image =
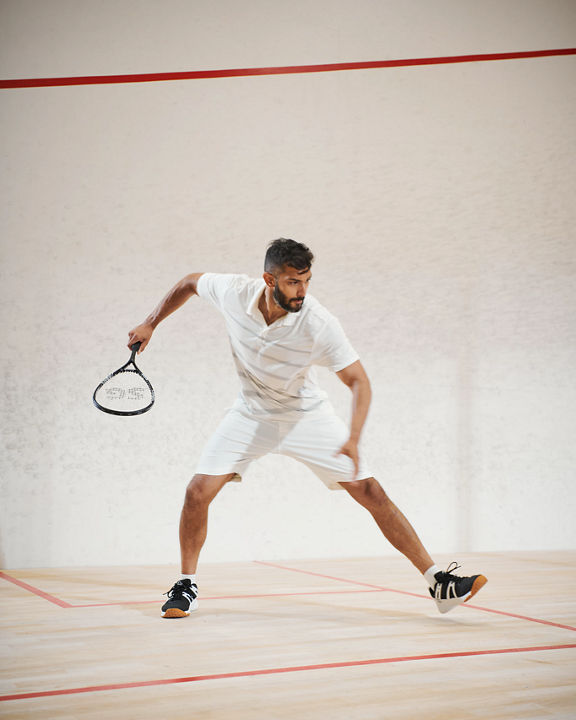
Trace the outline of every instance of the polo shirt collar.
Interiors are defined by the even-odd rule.
[[[265,324],[266,323],[262,314],[258,306],[260,298],[266,286],[266,285],[263,279],[257,285],[253,295],[248,305],[246,312],[254,319]],[[297,317],[302,311],[301,309],[300,313],[288,313],[284,316],[280,318],[269,326],[270,328],[275,327],[294,325],[299,317]]]

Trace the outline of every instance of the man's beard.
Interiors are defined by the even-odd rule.
[[[294,313],[298,312],[303,308],[304,298],[295,298],[291,302],[283,292],[279,288],[278,284],[276,282],[273,293],[273,297],[278,306],[288,312]],[[296,300],[302,301],[297,303]]]

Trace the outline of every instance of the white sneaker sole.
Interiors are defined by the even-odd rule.
[[[162,617],[167,619],[189,617],[190,613],[196,611],[199,607],[197,598],[191,604],[188,611],[185,611],[178,608],[170,608],[162,613]]]

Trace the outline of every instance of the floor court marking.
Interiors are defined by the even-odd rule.
[[[22,693],[0,696],[0,702],[30,699],[36,698],[99,692],[196,682],[239,678],[320,670],[325,670],[416,661],[448,659],[518,653],[527,653],[576,648],[576,643],[568,644],[496,649],[395,657],[371,659],[364,660],[272,668],[176,678],[124,683],[120,683],[54,690]]]
[[[323,595],[333,595],[335,591],[310,591],[308,592],[276,593],[267,593],[239,595],[203,596],[201,598],[202,602],[206,601],[255,599],[259,598],[278,597],[308,596]],[[136,601],[126,601],[111,603],[69,604],[69,607],[74,608],[103,607],[118,606],[128,606],[138,604],[157,604],[159,599],[154,600]],[[339,591],[339,594],[355,594],[384,592],[384,589],[354,589]]]
[[[99,84],[148,82],[257,76],[344,71],[364,69],[393,68],[445,64],[513,60],[572,55],[576,54],[576,48],[565,48],[544,50],[450,56],[358,62],[334,63],[307,65],[212,70],[118,75],[9,79],[0,80],[0,88],[9,89],[32,87],[61,86]]]
[[[263,561],[254,561],[255,564],[292,572],[300,573],[332,580],[366,588],[361,590],[340,590],[339,594],[352,594],[374,592],[389,592],[429,600],[427,595],[400,590],[305,570]],[[95,607],[129,606],[133,605],[158,603],[160,599],[141,601],[126,601],[111,603],[83,603],[73,604],[60,599],[10,575],[0,571],[0,578],[12,583],[64,609],[77,609]],[[467,608],[527,621],[576,632],[576,627],[551,621],[465,603],[461,607]],[[206,596],[203,600],[251,599],[255,598],[276,597],[309,596],[314,595],[333,594],[333,591],[314,591],[298,593],[269,593],[240,595]]]
[[[23,581],[17,579],[3,572],[0,572],[0,578],[12,583],[31,593],[44,599],[62,608],[70,608],[74,606],[62,600],[31,585]]]
[[[158,604],[161,599],[147,600],[137,600],[117,602],[95,603],[68,603],[27,583],[0,571],[0,578],[12,583],[31,593],[63,608],[70,609],[97,607],[128,606],[142,604]],[[324,595],[333,595],[335,591],[328,590],[280,593],[269,593],[234,595],[203,596],[202,601],[212,601],[234,599],[250,599],[272,597],[282,597]],[[351,594],[385,592],[387,589],[375,587],[367,589],[356,589],[341,590],[338,594]]]
[[[263,561],[255,561],[257,564],[288,571],[311,575],[349,584],[356,584],[373,588],[379,588],[384,591],[420,598],[428,599],[429,596],[385,587],[333,576]],[[477,610],[528,621],[572,631],[576,631],[576,627],[522,615],[499,610],[478,606],[474,604],[464,603],[460,607]]]

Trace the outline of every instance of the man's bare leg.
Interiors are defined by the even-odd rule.
[[[375,479],[371,478],[342,484],[351,496],[370,512],[384,535],[392,545],[408,558],[422,574],[431,588],[431,593],[440,612],[445,614],[463,602],[467,602],[486,584],[487,578],[483,575],[477,575],[460,577],[453,573],[459,567],[453,562],[445,572],[438,571],[432,559],[422,544],[416,533],[406,518],[389,498]]]
[[[199,554],[204,544],[207,534],[208,509],[211,502],[226,483],[234,478],[234,472],[224,475],[214,476],[198,474],[194,476],[187,487],[185,499],[180,521],[180,540],[183,578],[175,583],[171,590],[167,593],[168,599],[162,607],[162,618],[185,618],[198,608],[198,588],[195,580],[195,576]]]
[[[198,558],[207,536],[208,509],[210,504],[224,485],[234,477],[234,472],[229,474],[215,476],[198,474],[193,477],[187,488],[184,504],[181,515],[179,528],[182,570],[184,575],[192,575],[196,573]]]
[[[369,511],[387,540],[397,549],[408,558],[423,575],[434,563],[411,525],[395,504],[391,501],[375,478],[370,478],[341,484],[355,500]]]

